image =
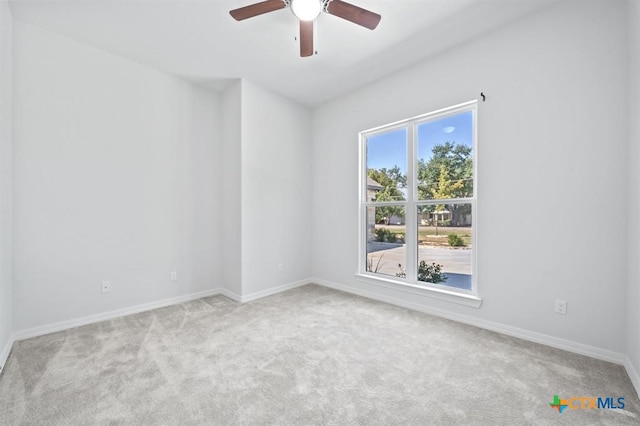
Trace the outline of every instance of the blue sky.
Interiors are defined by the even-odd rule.
[[[469,111],[421,124],[418,128],[418,157],[427,160],[431,157],[433,146],[449,141],[473,147],[473,139],[472,112]],[[367,143],[367,167],[376,169],[385,168],[389,169],[396,165],[402,170],[406,174],[406,143],[407,133],[405,129],[398,129],[393,131],[368,138]]]

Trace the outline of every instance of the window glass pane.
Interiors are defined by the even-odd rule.
[[[426,122],[417,126],[417,164],[418,200],[460,198],[473,197],[473,115],[471,111],[464,112]]]
[[[369,272],[403,278],[400,265],[406,265],[406,254],[405,241],[406,237],[405,216],[405,209],[401,206],[387,206],[383,207],[367,207],[367,246],[365,270]]]
[[[407,191],[406,172],[406,151],[407,129],[403,128],[373,136],[367,138],[366,143],[367,177],[367,201],[397,201],[406,200]]]
[[[472,273],[473,233],[472,208],[471,204],[445,204],[440,206],[428,205],[418,206],[418,269],[417,273],[418,283],[425,282],[461,289],[472,290]]]

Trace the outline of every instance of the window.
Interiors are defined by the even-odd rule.
[[[474,101],[361,133],[361,238],[360,275],[409,286],[464,295],[475,295],[475,251],[476,161],[476,125],[477,105]]]

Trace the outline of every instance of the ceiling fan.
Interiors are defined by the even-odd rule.
[[[230,11],[231,16],[238,21],[290,7],[294,15],[299,19],[300,33],[300,57],[307,57],[314,54],[314,42],[313,38],[314,20],[323,12],[333,15],[372,30],[376,28],[381,19],[380,15],[340,0],[267,0]]]

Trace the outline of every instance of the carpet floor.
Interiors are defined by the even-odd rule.
[[[566,424],[640,425],[640,402],[622,366],[562,351],[417,312],[314,285],[309,285],[247,304],[239,304],[220,295],[17,342],[0,377],[0,425],[112,425],[317,425],[544,425]],[[625,409],[566,409],[562,414],[550,406],[555,394],[564,400],[574,396],[623,398]]]

